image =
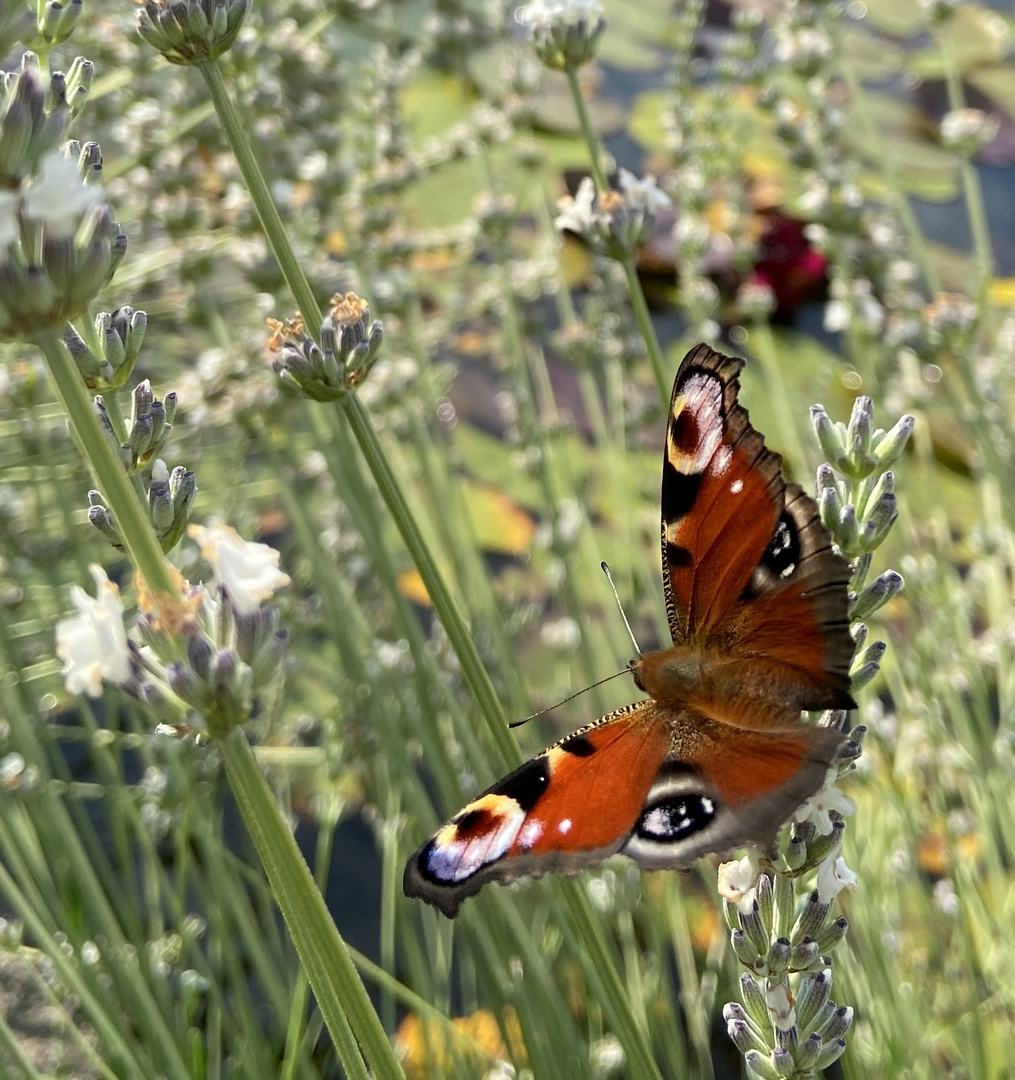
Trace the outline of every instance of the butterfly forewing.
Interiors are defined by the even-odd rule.
[[[405,894],[425,899],[450,916],[456,914],[462,899],[477,892],[489,880],[509,881],[520,876],[574,869],[597,862],[620,848],[632,831],[670,745],[670,729],[655,716],[651,703],[645,702],[619,710],[576,732],[532,759],[465,807],[408,861],[403,882]]]
[[[781,686],[800,681],[800,700],[796,708],[851,708],[848,673],[853,650],[847,615],[848,565],[834,553],[814,502],[796,485],[783,481],[780,456],[768,450],[737,398],[742,360],[727,357],[701,345],[685,356],[675,380],[668,423],[662,487],[662,547],[664,588],[674,644],[715,643],[732,656],[756,659],[789,668],[774,680]]]

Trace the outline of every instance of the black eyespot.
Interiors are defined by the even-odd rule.
[[[573,755],[580,757],[588,757],[595,753],[596,749],[593,743],[586,737],[578,735],[573,735],[563,740],[559,745],[561,749]]]
[[[689,793],[669,796],[649,805],[643,812],[636,826],[635,833],[639,838],[657,843],[675,843],[707,827],[715,817],[716,809],[713,799],[701,793]]]
[[[550,777],[549,763],[544,756],[540,756],[522,766],[493,789],[492,794],[505,796],[515,801],[525,814],[532,810],[549,785]]]
[[[795,569],[800,557],[799,535],[795,523],[790,515],[784,511],[777,523],[762,559],[763,566],[777,579],[788,577]]]

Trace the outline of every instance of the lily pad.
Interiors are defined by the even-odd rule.
[[[430,71],[423,74],[402,92],[401,104],[404,117],[417,143],[447,131],[453,124],[467,119],[475,100],[472,91],[460,77],[444,73]]]
[[[846,127],[850,141],[866,160],[880,169],[884,167],[907,192],[932,201],[947,201],[957,196],[959,181],[959,163],[956,157],[938,145],[920,138],[916,131],[919,118],[911,105],[881,93],[865,90],[852,108],[853,114]]]
[[[856,75],[860,80],[877,81],[887,79],[901,70],[905,62],[905,54],[902,48],[882,36],[878,36],[858,27],[847,25],[843,30],[841,39],[844,52]]]
[[[918,0],[871,0],[867,5],[866,19],[872,27],[896,38],[909,38],[926,27],[926,14]]]
[[[666,135],[662,122],[662,118],[668,97],[663,90],[645,92],[636,96],[628,124],[628,130],[631,136],[648,151],[663,152],[667,149]]]
[[[484,98],[500,99],[512,92],[512,79],[520,66],[531,65],[543,81],[533,99],[533,123],[541,130],[558,134],[576,134],[580,132],[580,125],[565,74],[541,69],[527,46],[519,42],[502,42],[472,54],[467,63],[467,73]],[[620,104],[597,95],[596,88],[602,77],[595,64],[590,64],[580,70],[580,81],[593,128],[602,136],[613,134],[623,128],[626,112]]]
[[[1004,59],[1011,45],[1011,33],[1009,25],[997,12],[976,4],[967,4],[959,7],[939,32],[938,37],[931,45],[914,53],[906,65],[912,74],[922,78],[945,77],[952,67],[962,74],[986,64],[994,64]]]
[[[967,74],[967,81],[988,97],[1005,111],[1009,117],[1015,118],[1015,65],[1006,62],[1006,64],[983,67]]]
[[[607,29],[601,40],[597,56],[601,61],[627,70],[648,71],[660,70],[666,61],[661,49],[672,24],[671,0],[608,0],[605,13]]]

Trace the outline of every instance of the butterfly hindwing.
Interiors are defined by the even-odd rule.
[[[421,897],[452,918],[464,898],[477,892],[489,880],[507,881],[550,871],[572,871],[599,861],[620,848],[628,838],[670,746],[670,733],[666,724],[659,724],[648,701],[616,711],[556,744],[517,769],[463,809],[414,854],[406,866],[403,883],[405,895]]]
[[[728,726],[687,713],[673,727],[673,752],[661,767],[632,833],[622,852],[650,869],[685,867],[703,855],[748,845],[771,843],[779,827],[823,783],[842,737],[839,731],[796,722],[784,730],[740,731],[731,739]]]

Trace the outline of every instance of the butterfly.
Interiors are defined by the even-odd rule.
[[[703,855],[772,841],[779,827],[822,785],[844,737],[842,731],[802,721],[801,710],[853,709],[849,671],[854,649],[847,612],[848,564],[833,548],[814,501],[797,485],[782,478],[780,456],[769,450],[737,399],[742,361],[700,345],[688,352],[675,376],[666,431],[661,497],[663,585],[673,647],[642,655],[629,665],[636,687],[648,696],[575,731],[499,781],[460,811],[411,857],[404,872],[403,890],[454,918],[463,900],[491,881],[504,882],[554,871],[572,873],[619,851],[648,868],[684,868]]]

